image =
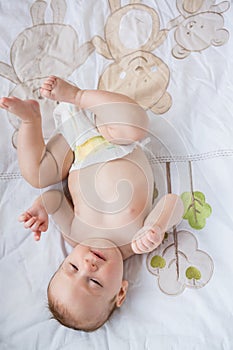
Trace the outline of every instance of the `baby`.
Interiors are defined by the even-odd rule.
[[[146,138],[148,127],[148,118],[146,113],[136,102],[124,95],[100,90],[82,90],[57,77],[51,76],[43,84],[41,90],[42,96],[62,103],[56,108],[55,117],[58,133],[45,145],[42,133],[40,108],[35,100],[23,101],[14,97],[0,99],[0,106],[20,117],[22,121],[18,136],[18,153],[19,165],[23,176],[30,184],[40,189],[60,181],[68,177],[68,185],[72,200],[71,206],[63,193],[55,190],[45,192],[19,219],[25,223],[25,227],[33,230],[36,241],[40,239],[41,232],[46,231],[48,224],[48,214],[52,214],[65,238],[74,248],[51,279],[48,289],[48,297],[50,309],[57,320],[68,327],[90,331],[97,329],[104,323],[115,308],[121,306],[126,297],[128,282],[123,279],[123,261],[134,254],[148,253],[154,249],[162,242],[165,232],[181,220],[183,213],[183,204],[179,197],[173,194],[165,195],[152,210],[153,186],[154,182],[151,168],[141,146],[141,141]]]

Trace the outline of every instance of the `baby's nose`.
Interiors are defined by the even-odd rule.
[[[96,261],[93,259],[85,259],[86,268],[91,271],[94,272],[98,269],[98,267]]]

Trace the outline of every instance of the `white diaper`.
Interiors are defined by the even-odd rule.
[[[116,145],[107,141],[99,132],[95,124],[95,115],[89,111],[80,110],[73,105],[66,103],[60,103],[56,108],[54,112],[54,118],[57,131],[63,135],[75,154],[75,159],[70,170],[71,171],[89,166],[93,164],[105,162],[123,157],[132,152],[140,143],[136,142],[129,145]]]

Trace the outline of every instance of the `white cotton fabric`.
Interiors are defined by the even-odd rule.
[[[168,191],[168,169],[170,165],[172,193],[180,194],[184,192],[199,191],[205,194],[206,202],[211,205],[212,213],[201,231],[190,227],[186,219],[178,227],[178,249],[175,249],[173,232],[165,243],[171,243],[171,248],[164,245],[160,248],[170,260],[165,269],[172,266],[174,273],[169,270],[167,281],[154,269],[149,272],[147,255],[133,257],[125,262],[125,276],[129,281],[128,295],[121,309],[116,311],[105,325],[93,333],[78,332],[64,327],[51,318],[47,308],[46,288],[49,280],[70,250],[69,246],[65,244],[52,220],[48,231],[43,234],[40,242],[35,242],[31,233],[16,220],[41,192],[27,184],[20,174],[16,151],[12,144],[12,137],[18,124],[13,116],[0,109],[0,305],[0,350],[71,350],[75,349],[130,350],[233,350],[232,326],[233,322],[233,269],[232,258],[233,236],[233,188],[232,184],[233,164],[233,74],[233,1],[220,1],[205,0],[197,2],[167,0],[163,1],[143,0],[139,4],[156,11],[160,23],[153,28],[157,30],[150,42],[150,52],[168,66],[170,75],[166,90],[172,98],[169,109],[160,115],[148,110],[151,124],[151,144],[147,146],[147,153],[153,168],[159,198]],[[133,11],[137,16],[138,25],[133,26],[134,33],[124,26],[132,25],[132,17],[126,16],[111,34],[110,39],[118,29],[122,41],[127,34],[125,51],[121,51],[124,43],[115,43],[110,50],[103,45],[102,53],[93,50],[83,61],[83,51],[76,50],[97,35],[105,42],[105,25],[111,11],[120,14],[114,5],[121,2],[103,0],[38,2],[41,10],[34,11],[34,20],[29,9],[35,0],[0,1],[0,96],[16,95],[22,98],[34,98],[39,95],[39,87],[45,76],[55,74],[74,82],[83,89],[98,87],[98,81],[107,67],[121,61],[120,80],[127,76],[123,59],[142,55],[149,47],[131,53],[146,42],[146,36],[152,34],[152,21],[146,21],[148,15]],[[224,20],[223,27],[229,32],[229,39],[222,45],[213,39],[209,46],[200,51],[192,52],[184,58],[176,58],[171,52],[176,45],[175,28],[168,24],[172,20],[187,22],[189,17],[186,10],[193,11],[190,3],[202,5],[201,12],[219,13],[218,18]],[[210,273],[203,286],[202,279],[195,281],[189,280],[182,268],[178,277],[176,267],[182,267],[180,263],[188,260],[202,265],[201,274]],[[38,97],[38,101],[46,106],[43,112],[43,129],[47,139],[53,134],[55,128],[52,113],[56,103],[52,106]],[[184,243],[180,238],[192,236],[192,256]],[[60,27],[54,27],[54,23],[62,25],[65,42],[54,36]],[[134,1],[121,1],[122,6],[136,6]],[[25,36],[19,45],[16,39],[23,31]],[[44,35],[47,22],[51,24],[46,39]],[[49,3],[60,4],[54,13]],[[163,29],[167,29],[166,38],[161,40]],[[169,101],[165,99],[158,105],[162,108]],[[229,9],[221,12],[226,3],[230,5]],[[147,27],[136,35],[135,29]],[[140,74],[140,67],[135,65],[136,73]],[[192,173],[192,184],[190,180],[190,161]],[[75,29],[68,32],[67,25]],[[31,30],[33,26],[37,28],[35,32]],[[197,253],[201,259],[196,259]]]

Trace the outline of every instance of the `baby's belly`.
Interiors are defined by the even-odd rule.
[[[151,209],[153,188],[153,175],[149,164],[143,152],[139,148],[126,157],[105,163],[96,164],[89,167],[71,172],[69,178],[69,187],[74,204],[76,215],[71,232],[72,239],[79,242],[88,238],[107,238],[112,240],[118,245],[122,245],[130,242],[133,236],[142,226],[145,218]]]

